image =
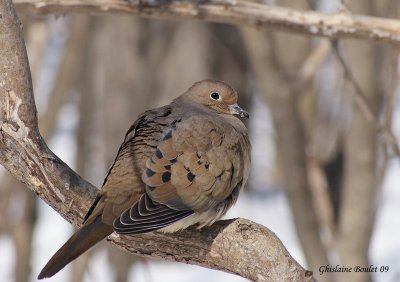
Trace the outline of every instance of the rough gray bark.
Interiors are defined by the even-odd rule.
[[[0,163],[4,166],[16,177],[50,205],[66,219],[75,225],[79,225],[90,203],[94,199],[97,189],[74,172],[49,150],[39,133],[37,123],[37,117],[27,56],[21,32],[21,27],[10,0],[0,0]],[[114,234],[108,239],[124,249],[140,255],[158,257],[170,260],[200,265],[237,274],[255,281],[312,281],[312,273],[303,269],[290,255],[276,236],[265,227],[244,219],[222,221],[202,231],[191,229],[171,235],[155,233],[139,236],[119,236]]]

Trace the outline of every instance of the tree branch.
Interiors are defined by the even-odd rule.
[[[159,6],[145,6],[138,4],[129,4],[127,0],[71,0],[67,1],[51,0],[13,0],[20,9],[38,14],[92,13],[127,13],[143,17],[172,19],[177,20],[201,20],[205,21],[240,25],[261,28],[271,27],[284,31],[313,36],[322,36],[332,38],[355,38],[399,45],[400,41],[400,20],[357,15],[346,12],[327,14],[310,11],[302,11],[286,8],[266,5],[240,0],[209,0],[201,4],[193,4],[189,2],[174,2],[170,4]]]
[[[34,101],[28,62],[20,25],[10,0],[0,0],[0,162],[17,178],[24,183],[65,218],[76,226],[81,224],[84,213],[88,210],[89,202],[94,199],[97,189],[80,177],[48,149],[38,131],[36,109]],[[123,249],[136,254],[195,264],[236,274],[255,281],[312,281],[312,273],[303,269],[290,255],[273,232],[262,226],[243,219],[221,221],[209,228],[199,231],[192,229],[170,235],[155,233],[137,236],[119,236],[114,234],[108,239]]]
[[[383,141],[387,148],[391,149],[392,153],[400,160],[400,151],[399,146],[397,140],[390,127],[387,123],[387,121],[381,121],[376,115],[372,107],[369,103],[367,98],[361,86],[357,81],[354,76],[352,72],[346,63],[339,50],[336,42],[332,42],[332,46],[339,61],[342,66],[347,79],[349,80],[354,89],[354,92],[350,91],[349,93],[353,94],[353,98],[356,104],[359,108],[361,112],[368,121],[373,124],[376,129],[381,136]]]

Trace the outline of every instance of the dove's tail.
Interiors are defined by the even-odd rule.
[[[78,257],[98,242],[113,232],[113,227],[102,222],[101,220],[101,216],[98,216],[95,221],[87,225],[82,226],[53,256],[40,273],[37,279],[41,279],[51,277],[63,268],[70,262]]]

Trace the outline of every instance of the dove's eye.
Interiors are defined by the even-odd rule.
[[[212,99],[217,100],[221,99],[220,98],[220,97],[219,93],[215,92],[212,92],[214,93],[210,93],[212,94],[210,95]]]

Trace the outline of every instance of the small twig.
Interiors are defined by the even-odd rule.
[[[313,198],[313,202],[315,205],[319,222],[320,223],[321,235],[322,240],[326,248],[330,252],[334,251],[333,235],[335,232],[334,213],[334,209],[328,191],[329,189],[327,181],[326,176],[323,171],[320,162],[314,157],[309,157],[307,164],[307,172],[309,176],[310,184],[310,188],[312,192]]]
[[[301,67],[299,72],[295,80],[294,87],[297,92],[301,91],[304,87],[310,80],[314,78],[315,74],[319,68],[331,52],[331,45],[328,40],[321,40],[318,45],[313,48]]]
[[[339,61],[342,66],[346,76],[353,87],[355,91],[351,93],[354,93],[353,97],[356,103],[359,107],[362,112],[369,122],[373,123],[377,129],[381,129],[381,124],[376,118],[374,112],[372,108],[369,104],[365,95],[361,87],[356,80],[351,71],[347,65],[343,57],[338,50],[338,46],[337,41],[332,41],[332,45],[336,55]]]
[[[348,4],[346,2],[348,1],[343,0],[339,1],[341,2],[340,12],[341,10],[341,12],[350,13],[350,11],[348,7]]]
[[[332,41],[332,46],[335,53],[339,61],[342,66],[346,76],[355,90],[350,92],[353,96],[355,102],[367,120],[373,124],[378,132],[381,136],[387,147],[391,148],[392,151],[395,156],[400,159],[400,150],[396,138],[387,123],[380,121],[375,115],[373,110],[366,97],[362,88],[357,81],[339,51],[337,41]]]
[[[386,100],[385,111],[383,115],[384,121],[388,128],[392,128],[392,122],[394,109],[395,99],[398,90],[397,88],[399,84],[398,65],[398,58],[397,60],[399,54],[397,50],[392,52],[393,53],[390,59],[391,65],[391,84],[388,95],[387,94]],[[388,166],[389,158],[390,157],[387,150],[383,150],[383,159],[379,168],[377,176],[379,186],[377,187],[382,187],[382,185],[385,175],[386,170]]]

